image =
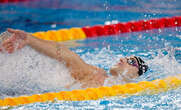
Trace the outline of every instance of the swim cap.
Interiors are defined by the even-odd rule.
[[[139,67],[139,71],[138,72],[139,76],[140,76],[148,70],[148,65],[139,57],[134,56],[136,59],[138,63]]]

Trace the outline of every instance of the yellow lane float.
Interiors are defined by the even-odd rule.
[[[181,74],[179,74],[175,76],[170,76],[166,78],[162,79],[158,79],[151,81],[143,81],[136,83],[130,83],[122,85],[115,85],[111,87],[104,87],[94,88],[90,88],[79,90],[66,91],[62,91],[57,93],[51,93],[37,94],[30,96],[10,97],[3,99],[0,100],[0,107],[9,106],[15,106],[33,103],[40,102],[54,101],[56,98],[56,100],[71,101],[78,101],[91,100],[95,100],[107,97],[116,96],[122,96],[139,95],[150,95],[157,94],[163,92],[165,92],[172,89],[175,89],[181,86]]]

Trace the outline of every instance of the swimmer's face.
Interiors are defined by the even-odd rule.
[[[119,62],[110,69],[110,73],[114,76],[122,75],[123,74],[132,79],[137,78],[139,76],[138,73],[139,69],[138,68],[138,64],[137,60],[133,57],[128,57],[126,58],[120,58]]]

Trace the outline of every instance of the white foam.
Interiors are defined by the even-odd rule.
[[[51,91],[58,91],[62,90],[65,85],[71,84],[74,80],[71,76],[68,69],[66,68],[64,64],[57,61],[53,59],[43,55],[28,47],[26,47],[21,50],[16,52],[13,54],[4,54],[0,53],[0,59],[1,57],[0,64],[0,95],[16,95],[29,94],[46,92]]]
[[[150,80],[167,77],[168,76],[172,76],[178,74],[180,74],[181,68],[180,69],[181,65],[176,59],[175,56],[175,50],[178,48],[174,48],[169,46],[168,47],[166,46],[165,48],[156,50],[155,51],[159,53],[157,55],[153,55],[153,59],[147,59],[147,61],[146,61],[148,64],[150,68],[151,72],[152,73],[147,74],[147,77],[149,78],[144,77],[140,77],[143,78],[140,80]]]

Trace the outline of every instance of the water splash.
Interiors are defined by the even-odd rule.
[[[150,67],[149,73],[148,71],[147,73],[142,80],[152,80],[160,78],[164,78],[165,77],[174,75],[179,74],[180,74],[181,69],[181,65],[176,59],[175,54],[176,56],[175,51],[178,49],[176,48],[175,48],[169,45],[170,44],[165,44],[165,48],[156,50],[154,51],[156,52],[152,52],[152,59],[148,59],[147,62]]]
[[[63,63],[59,63],[59,62],[55,60],[43,55],[28,47],[26,47],[21,50],[16,52],[13,54],[8,54],[4,53],[3,55],[1,52],[0,56],[1,60],[0,61],[0,96],[16,96],[26,94],[30,94],[41,93],[45,92],[65,90],[64,86],[69,84],[73,82],[74,80],[70,75],[69,71],[68,70]]]

